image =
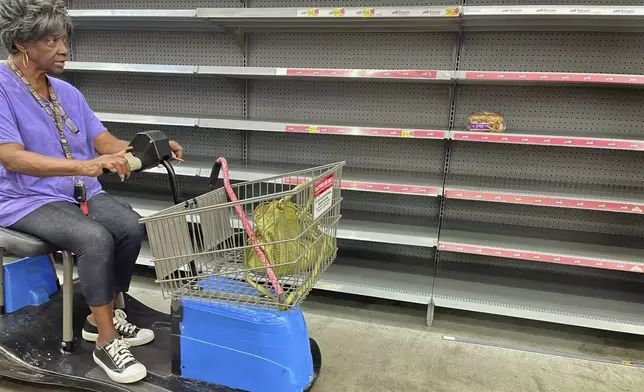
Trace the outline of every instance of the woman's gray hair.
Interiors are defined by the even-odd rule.
[[[0,41],[7,49],[11,55],[17,55],[19,51],[16,45],[34,42],[45,38],[62,36],[66,32],[70,37],[73,30],[72,20],[67,12],[64,0],[0,0]]]

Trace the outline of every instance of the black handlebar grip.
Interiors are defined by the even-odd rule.
[[[216,162],[213,167],[211,172],[210,181],[210,188],[214,188],[217,183],[222,165],[218,162]]]
[[[110,174],[111,172],[109,169],[103,168],[103,174]]]

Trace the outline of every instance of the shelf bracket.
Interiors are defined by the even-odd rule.
[[[246,47],[246,34],[241,28],[237,27],[224,27],[225,31],[233,36],[239,48],[245,53]]]
[[[426,321],[428,326],[431,327],[433,323],[434,319],[434,309],[435,307],[433,299],[432,299],[428,305],[427,312],[427,317]]]

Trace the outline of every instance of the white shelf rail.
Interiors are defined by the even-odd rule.
[[[207,8],[176,10],[166,9],[147,9],[69,10],[77,29],[141,29],[230,31],[234,33],[276,31],[379,31],[417,32],[473,30],[478,31],[576,31],[580,30],[603,31],[643,31],[644,7],[627,5],[619,6],[559,5],[467,6],[451,5],[453,6],[349,7],[254,8]]]
[[[634,214],[644,214],[644,192],[638,188],[608,189],[570,184],[550,184],[542,182],[533,182],[529,184],[523,182],[472,177],[470,178],[448,179],[444,189],[443,196],[447,199],[469,200],[476,201],[541,206],[615,212]]]
[[[561,72],[515,72],[464,70],[458,71],[423,69],[363,69],[317,68],[261,67],[245,67],[223,66],[143,64],[93,62],[71,61],[66,63],[66,72],[142,73],[149,74],[214,76],[247,79],[268,79],[343,80],[422,83],[427,82],[456,82],[464,84],[477,83],[504,84],[528,84],[532,85],[553,84],[576,84],[602,86],[610,85],[623,86],[644,86],[644,75]]]

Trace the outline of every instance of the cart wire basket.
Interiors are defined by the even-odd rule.
[[[220,157],[217,162],[223,170],[224,186],[141,219],[146,227],[157,278],[165,298],[178,299],[182,298],[225,305],[270,308],[284,311],[298,307],[337,256],[337,229],[341,216],[341,187],[343,162],[293,172],[256,181],[229,184],[227,161]],[[212,176],[218,177],[219,168],[216,164]]]

